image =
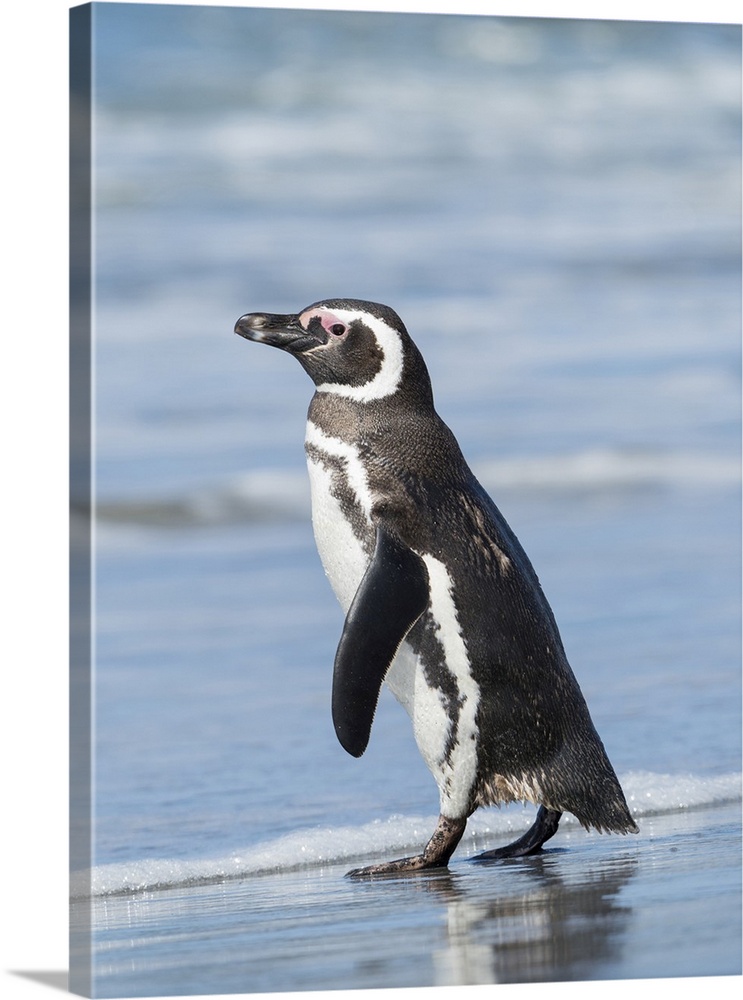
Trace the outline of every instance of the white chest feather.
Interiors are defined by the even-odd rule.
[[[311,491],[313,531],[322,563],[334,591],[345,613],[349,608],[369,562],[369,558],[340,499],[341,493],[348,493],[357,506],[358,518],[366,523],[371,538],[372,534],[371,510],[372,498],[365,472],[355,447],[339,439],[328,436],[312,423],[308,421],[306,437],[308,469]]]

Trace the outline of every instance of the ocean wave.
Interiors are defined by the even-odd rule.
[[[99,897],[209,884],[274,872],[279,872],[349,861],[364,856],[406,851],[414,848],[426,840],[435,825],[435,816],[394,816],[357,826],[317,828],[301,830],[220,858],[194,860],[172,859],[148,859],[97,866],[91,873],[72,873],[71,892],[73,898]],[[632,816],[638,818],[705,809],[741,801],[741,773],[707,777],[632,772],[624,776],[622,783]],[[471,819],[462,844],[464,848],[485,836],[519,833],[531,824],[534,815],[529,811],[491,809],[478,812]],[[577,826],[577,821],[569,814],[563,818],[563,827]]]
[[[131,524],[158,527],[181,527],[219,525],[240,522],[261,522],[305,519],[309,516],[310,506],[309,482],[304,468],[295,471],[281,470],[258,470],[240,475],[225,482],[197,489],[179,496],[172,496],[99,500],[96,505],[97,518],[102,522]]]
[[[713,487],[740,483],[741,467],[737,456],[679,452],[659,452],[641,449],[605,449],[595,448],[568,455],[540,456],[491,461],[481,464],[477,471],[484,485],[488,488],[573,491],[620,490],[675,486],[698,487]]]
[[[675,487],[711,488],[735,485],[740,482],[741,470],[737,456],[679,452],[664,453],[647,450],[588,449],[574,454],[494,459],[481,462],[474,470],[485,488],[496,497],[508,491],[589,493]],[[100,521],[160,527],[183,527],[235,523],[297,520],[309,517],[310,503],[309,484],[303,467],[294,470],[256,470],[179,496],[100,500],[95,508]]]

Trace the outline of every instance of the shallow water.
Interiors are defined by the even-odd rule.
[[[741,967],[731,903],[720,933],[690,936],[693,916],[709,921],[707,878],[731,901],[740,880],[733,844],[740,783],[740,29],[728,27],[111,5],[96,6],[95,443],[96,508],[94,950],[102,995],[409,985],[401,942],[417,953],[422,983],[729,973]],[[322,572],[312,539],[302,445],[310,382],[292,359],[232,336],[235,319],[248,310],[287,312],[335,294],[370,298],[396,307],[429,363],[439,411],[528,551],[555,611],[573,668],[634,810],[652,820],[637,840],[593,839],[566,825],[571,851],[498,875],[499,895],[491,899],[490,874],[458,860],[453,874],[397,885],[350,887],[338,878],[346,858],[417,847],[432,832],[436,789],[417,753],[404,712],[385,694],[365,757],[352,761],[335,742],[329,715],[330,669],[343,620]],[[350,891],[389,948],[363,960],[361,931],[341,925]],[[500,836],[526,825],[532,813],[519,806],[476,816],[473,833]],[[579,929],[603,892],[565,889],[616,877],[604,917],[605,943]],[[538,900],[559,886],[546,946],[528,936],[545,912],[516,889],[532,878]],[[664,906],[690,912],[687,937],[663,925]],[[244,947],[250,937],[251,975],[215,950]],[[659,852],[680,862],[666,884]],[[703,824],[689,806],[712,809]],[[270,960],[292,950],[296,964]]]
[[[740,973],[740,885],[731,875],[740,861],[740,809],[737,805],[645,820],[639,837],[611,838],[562,831],[541,857],[488,865],[457,859],[447,871],[362,882],[344,879],[344,865],[319,865],[214,884],[98,899],[95,904],[97,996],[170,995],[195,992],[217,993],[403,987],[723,975]]]

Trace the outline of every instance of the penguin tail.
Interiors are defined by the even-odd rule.
[[[587,740],[580,746],[573,745],[565,753],[565,748],[549,769],[546,792],[550,808],[571,812],[586,829],[593,828],[602,833],[638,833],[639,829],[631,814],[619,781],[608,759],[600,739],[596,736],[595,740]]]
[[[578,806],[568,810],[574,814],[584,828],[588,829],[592,828],[601,833],[617,833],[622,834],[639,833],[639,828],[631,815],[622,794],[621,800],[617,799],[610,803],[602,802],[599,807],[588,810],[582,809],[578,812]]]

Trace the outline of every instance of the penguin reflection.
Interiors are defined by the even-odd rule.
[[[582,868],[578,877],[563,864],[563,851],[550,851],[524,859],[517,866],[512,862],[499,863],[497,884],[490,891],[482,877],[474,888],[469,879],[443,876],[427,880],[425,888],[446,904],[446,945],[433,953],[435,986],[592,980],[606,977],[607,968],[621,963],[624,937],[632,918],[632,908],[623,902],[623,891],[636,872],[636,857],[614,858],[611,867],[599,863]]]

